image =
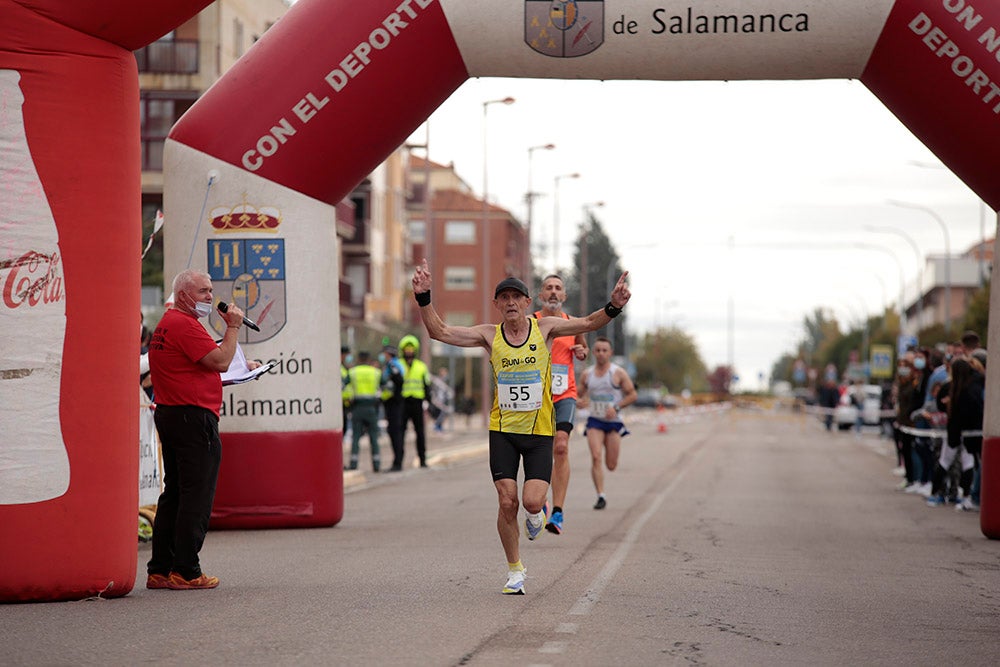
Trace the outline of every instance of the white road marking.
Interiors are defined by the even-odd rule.
[[[564,654],[568,646],[568,642],[556,641],[547,641],[542,647],[537,650],[541,653],[556,654]]]
[[[674,478],[655,498],[647,509],[630,528],[619,546],[598,575],[591,583],[584,595],[579,598],[568,613],[572,615],[588,615],[595,603],[599,601],[601,593],[617,573],[631,549],[637,540],[642,529],[664,501],[684,477],[689,469],[694,465],[706,449],[703,448],[697,452],[688,465],[677,474]]]

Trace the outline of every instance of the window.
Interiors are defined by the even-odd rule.
[[[476,244],[476,223],[471,221],[447,221],[445,227],[445,243],[452,244]]]
[[[409,240],[413,243],[425,243],[425,224],[423,220],[411,220],[409,224]]]
[[[165,140],[171,128],[184,112],[196,101],[198,93],[194,91],[141,91],[140,96],[140,132],[142,160],[142,171],[162,171],[163,148]]]
[[[452,325],[457,326],[465,326],[469,327],[477,325],[475,318],[475,313],[467,311],[447,311],[447,322]]]
[[[475,279],[476,275],[476,271],[475,267],[450,266],[445,268],[445,288],[449,290],[474,290],[476,286]]]
[[[199,42],[193,39],[178,39],[173,31],[158,40],[134,52],[139,72],[156,73],[194,74],[198,72]]]

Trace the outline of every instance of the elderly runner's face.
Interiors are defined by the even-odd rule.
[[[522,314],[524,310],[530,303],[530,299],[514,289],[504,289],[494,300],[494,305],[503,315]]]

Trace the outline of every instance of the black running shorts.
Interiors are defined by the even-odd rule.
[[[553,462],[553,436],[522,434],[513,434],[490,430],[489,437],[490,470],[494,481],[501,479],[517,479],[519,470],[520,460],[524,458],[525,480],[538,479],[550,482]]]

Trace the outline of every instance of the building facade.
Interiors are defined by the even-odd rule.
[[[989,280],[993,258],[994,239],[978,242],[961,255],[932,255],[927,257],[921,272],[912,283],[906,286],[905,310],[907,318],[907,333],[914,335],[923,330],[936,325],[943,325],[947,321],[953,325],[963,318],[976,292]],[[985,337],[986,332],[979,332]]]

